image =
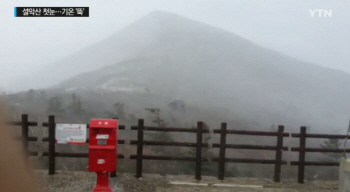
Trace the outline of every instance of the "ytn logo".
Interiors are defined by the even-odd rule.
[[[332,10],[330,9],[309,9],[309,11],[311,15],[311,17],[332,17]]]

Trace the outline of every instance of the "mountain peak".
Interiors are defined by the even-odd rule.
[[[145,16],[146,17],[155,18],[159,18],[157,19],[162,18],[170,19],[179,18],[184,18],[189,19],[185,17],[175,13],[159,10],[155,10],[153,11],[152,11]]]
[[[148,13],[148,15],[155,15],[159,16],[164,15],[169,15],[176,16],[174,15],[178,16],[178,14],[169,12],[167,11],[160,10],[156,9],[157,10],[154,10]]]
[[[206,24],[200,22],[184,16],[178,14],[160,10],[154,10],[138,20],[133,24],[145,26],[146,25],[152,25],[150,26],[156,25],[160,25],[163,27],[170,27],[171,25],[171,28],[176,27],[181,27],[194,25],[198,25],[207,26]],[[131,28],[134,25],[130,25]]]

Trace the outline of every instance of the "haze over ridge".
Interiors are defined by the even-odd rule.
[[[350,97],[350,89],[345,85],[350,82],[350,77],[347,73],[306,63],[256,45],[234,34],[173,14],[157,11],[137,21],[121,31],[93,47],[84,50],[90,54],[87,58],[99,57],[106,66],[89,73],[78,75],[61,83],[58,87],[67,88],[75,88],[84,87],[93,88],[106,86],[107,81],[112,88],[120,86],[129,88],[146,89],[154,93],[181,98],[202,105],[230,108],[234,111],[238,108],[251,116],[267,122],[286,122],[291,123],[291,119],[295,119],[296,124],[315,124],[325,126],[344,125],[343,121],[349,113],[350,102],[345,99]],[[86,66],[94,65],[97,61],[90,59]],[[122,60],[117,54],[121,52],[126,53]],[[71,57],[81,57],[83,53],[79,53]],[[95,80],[102,76],[105,80]],[[108,54],[115,59],[107,58]],[[123,80],[117,79],[123,76]]]
[[[249,41],[230,32],[189,19],[176,14],[162,11],[154,11],[149,14],[124,28],[102,41],[85,48],[62,59],[50,65],[36,75],[34,75],[19,82],[14,86],[25,88],[23,87],[29,88],[48,87],[60,81],[80,73],[89,71],[118,62],[132,58],[141,54],[152,55],[152,51],[157,52],[161,51],[165,48],[159,48],[155,50],[147,50],[150,48],[149,43],[152,43],[152,39],[148,39],[151,37],[154,38],[165,26],[160,27],[157,22],[163,20],[167,23],[174,21],[183,22],[189,25],[195,25],[205,27],[207,31],[210,27],[212,31],[220,31],[221,35],[226,33],[237,37],[236,40],[245,41]],[[139,33],[137,30],[144,32],[146,28],[148,29],[147,34]],[[55,71],[55,73],[45,74],[50,72],[48,71]],[[171,45],[170,39],[169,42],[163,42]]]

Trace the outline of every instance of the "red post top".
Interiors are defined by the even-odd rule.
[[[89,143],[90,149],[94,148],[92,146],[96,145],[102,149],[102,148],[106,148],[106,146],[116,146],[117,144],[116,142],[118,134],[118,120],[114,119],[93,119],[90,121],[89,130]]]
[[[117,128],[118,120],[114,119],[91,119],[89,127],[92,128]]]

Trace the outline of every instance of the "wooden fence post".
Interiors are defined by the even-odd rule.
[[[302,126],[300,130],[300,144],[299,149],[300,147],[299,156],[298,174],[298,183],[304,183],[304,172],[305,160],[305,156],[306,138],[306,127]]]
[[[196,162],[195,175],[195,179],[197,180],[201,180],[201,174],[202,156],[202,142],[203,122],[197,122],[197,131],[196,154]]]
[[[48,122],[49,136],[49,175],[54,175],[55,173],[55,153],[56,155],[55,149],[55,145],[56,141],[55,136],[55,116],[51,115],[50,114]]]
[[[143,151],[143,147],[144,127],[144,121],[143,119],[139,119],[138,122],[138,127],[137,144],[137,151],[136,168],[136,178],[141,178],[142,176],[142,161]]]
[[[225,155],[226,149],[226,136],[227,124],[225,123],[221,123],[221,127],[220,142],[219,160],[218,177],[219,180],[224,180],[225,172],[225,163],[226,153]]]
[[[276,161],[274,175],[274,181],[276,182],[280,182],[281,167],[282,161],[283,142],[283,138],[284,126],[279,125],[278,128],[277,142],[276,151],[276,155],[275,159]]]
[[[117,177],[116,170],[112,172],[111,172],[109,176],[112,177]],[[114,119],[118,120],[118,117],[113,117],[115,118],[111,118]],[[118,148],[118,139],[116,142]],[[118,155],[117,153],[117,157],[118,159]],[[119,129],[119,127],[116,128]],[[119,125],[118,124],[118,126],[119,126]]]
[[[29,129],[28,116],[27,114],[22,114],[21,118],[22,133],[21,132],[22,136],[22,141],[23,149],[26,155],[29,155],[28,150],[28,138],[29,132],[28,134]]]

